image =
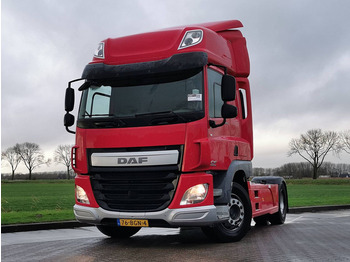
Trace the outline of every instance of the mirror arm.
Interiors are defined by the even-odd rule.
[[[226,118],[223,118],[223,122],[219,124],[215,124],[217,123],[213,120],[209,120],[209,125],[211,128],[215,128],[223,126],[226,122]]]
[[[66,131],[72,134],[75,134],[77,132],[69,130],[68,126],[66,126]]]
[[[68,82],[68,87],[71,87],[71,83],[83,80],[86,78],[78,78],[80,79],[76,79]]]

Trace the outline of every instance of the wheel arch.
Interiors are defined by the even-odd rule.
[[[222,190],[222,194],[214,199],[214,203],[219,205],[223,205],[227,204],[230,200],[231,192],[232,182],[235,182],[241,185],[247,192],[249,195],[247,182],[249,178],[252,174],[252,165],[251,161],[247,161],[235,160],[230,165],[227,171],[217,175],[214,175],[214,187]]]
[[[245,172],[242,170],[238,170],[234,175],[232,181],[233,182],[235,182],[239,184],[248,192],[247,178]]]

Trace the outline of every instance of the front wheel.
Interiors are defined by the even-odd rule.
[[[229,209],[230,217],[228,221],[221,223],[208,227],[202,227],[203,232],[210,238],[220,242],[235,242],[241,240],[246,234],[249,230],[252,217],[252,211],[249,197],[247,192],[242,186],[237,183],[233,183],[232,187],[231,198],[229,204],[228,203]]]
[[[133,235],[137,233],[141,228],[139,227],[125,227],[111,226],[101,225],[97,225],[98,230],[102,233],[112,238],[119,239],[123,239],[128,238]]]

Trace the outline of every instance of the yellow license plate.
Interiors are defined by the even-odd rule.
[[[130,219],[118,219],[117,224],[118,222],[118,226],[127,227],[149,227],[148,220]]]

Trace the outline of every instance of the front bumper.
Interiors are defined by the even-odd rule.
[[[182,226],[206,226],[221,222],[228,220],[229,217],[228,206],[219,206],[217,207],[213,205],[187,208],[169,209],[168,208],[161,211],[153,212],[117,212],[105,210],[100,207],[96,208],[78,205],[74,205],[74,213],[76,218],[79,222],[93,224],[97,225],[106,223],[106,221],[113,221],[119,218],[122,219],[146,219],[150,221],[150,225],[159,226],[181,227]]]

